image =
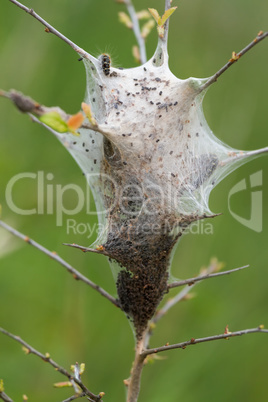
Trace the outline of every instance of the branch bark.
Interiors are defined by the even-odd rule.
[[[131,373],[130,379],[126,381],[126,384],[128,388],[127,395],[127,402],[135,402],[138,400],[138,396],[140,391],[141,376],[144,364],[145,356],[142,355],[142,351],[144,350],[145,346],[146,332],[145,332],[140,340],[137,341],[137,343],[135,353],[135,357],[132,368]]]

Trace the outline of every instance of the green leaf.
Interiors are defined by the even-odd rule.
[[[157,10],[152,8],[148,8],[149,11],[155,20],[158,25],[160,25],[161,21],[161,18]]]
[[[171,7],[170,9],[166,10],[161,19],[161,21],[160,25],[164,25],[167,20],[173,13],[177,8],[178,7]]]
[[[64,133],[69,131],[69,128],[67,124],[62,118],[58,112],[53,111],[51,112],[46,113],[40,117],[40,121],[42,122],[56,131],[60,133]]]
[[[55,382],[53,386],[56,388],[72,387],[72,383],[70,381],[66,381],[64,382],[60,382],[56,383]]]

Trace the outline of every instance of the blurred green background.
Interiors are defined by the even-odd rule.
[[[83,283],[77,282],[60,266],[35,249],[0,230],[0,325],[19,335],[42,352],[49,352],[54,359],[67,368],[77,361],[86,363],[85,382],[93,392],[105,391],[105,401],[125,401],[123,379],[128,377],[133,356],[134,344],[131,330],[124,315]],[[263,325],[268,326],[268,243],[268,157],[264,156],[242,167],[223,181],[211,194],[210,210],[224,214],[213,221],[213,235],[186,235],[179,244],[172,264],[172,274],[179,279],[194,276],[214,256],[226,263],[226,270],[250,263],[251,269],[200,284],[194,290],[196,297],[173,308],[156,328],[151,347],[224,332],[227,323],[231,331]],[[140,402],[181,401],[187,402],[206,401],[254,402],[267,399],[268,339],[263,333],[198,346],[165,353],[165,359],[144,368]],[[56,215],[38,215],[20,216],[11,211],[5,201],[5,189],[10,179],[18,173],[43,171],[54,175],[51,185],[75,183],[85,189],[85,181],[76,163],[53,136],[21,114],[5,99],[0,99],[0,202],[3,206],[2,219],[50,249],[56,251],[83,273],[115,295],[113,276],[104,257],[81,253],[63,246],[62,242],[74,242],[85,245],[95,240],[95,236],[67,234],[66,222],[71,216],[64,216],[63,227],[56,227]],[[72,114],[78,111],[85,92],[85,77],[83,64],[77,61],[78,57],[68,46],[52,35],[47,35],[39,23],[6,0],[2,0],[0,7],[0,87],[6,90],[14,88],[47,105],[58,105]],[[179,5],[171,20],[169,41],[170,69],[180,78],[209,76],[218,70],[231,56],[232,51],[239,51],[261,30],[267,30],[268,3],[262,0],[174,1],[173,5]],[[235,148],[248,150],[267,146],[268,117],[267,90],[268,41],[264,41],[221,77],[208,93],[204,103],[205,114],[210,126],[220,139]],[[117,13],[125,8],[109,0],[28,0],[23,3],[34,9],[69,38],[94,55],[104,51],[111,53],[116,65],[126,67],[136,66],[130,53],[135,41],[134,35],[118,22]],[[0,334],[0,378],[4,379],[6,391],[16,402],[22,400],[22,394],[28,395],[30,401],[60,401],[71,395],[71,390],[54,390],[52,384],[65,379],[35,356],[25,356],[18,344]],[[228,193],[237,182],[261,170],[263,174],[263,230],[259,234],[242,225],[233,218],[228,209]],[[38,202],[34,179],[15,186],[15,197],[20,206],[28,209],[35,208]],[[250,192],[246,191],[232,198],[231,209],[247,219],[250,213]],[[136,10],[153,6],[162,12],[164,0],[147,1],[134,0]],[[85,210],[74,217],[79,222],[96,222],[95,216],[87,216]],[[155,31],[147,41],[148,57],[153,54],[156,44]],[[66,208],[74,208],[76,201],[71,195],[65,199]]]

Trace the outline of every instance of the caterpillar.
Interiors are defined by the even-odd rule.
[[[107,77],[110,73],[111,59],[109,55],[105,53],[103,53],[100,57],[101,67],[103,71],[103,72]]]

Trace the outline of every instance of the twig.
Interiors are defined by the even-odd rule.
[[[168,34],[169,28],[169,17],[165,23],[165,25],[164,36],[162,40],[165,43],[166,49],[167,47]],[[165,0],[165,11],[171,8],[171,4],[172,0]]]
[[[218,335],[211,336],[203,338],[196,338],[198,339],[192,338],[191,340],[176,344],[162,346],[157,348],[144,350],[141,354],[142,357],[145,357],[149,355],[157,353],[174,349],[184,349],[188,346],[211,341],[223,339],[228,339],[232,337],[245,335],[247,334],[260,332],[264,333],[268,333],[268,330],[262,328],[264,327],[260,326],[256,328],[243,330],[234,332],[230,332]]]
[[[110,257],[110,255],[109,253],[105,251],[105,249],[100,246],[100,248],[99,249],[95,249],[82,246],[79,245],[74,243],[63,243],[63,245],[79,249],[84,252],[90,252],[104,255]]]
[[[55,35],[65,42],[70,46],[78,53],[83,57],[92,61],[93,62],[97,62],[97,59],[96,59],[84,50],[76,45],[75,43],[70,40],[62,34],[46,21],[40,16],[32,9],[27,7],[16,0],[8,0],[32,16],[36,19],[47,28],[44,30],[49,33],[51,33]]]
[[[133,24],[133,28],[132,28],[139,46],[140,54],[140,58],[141,64],[142,64],[146,63],[147,59],[145,43],[145,41],[141,34],[139,23],[136,12],[131,0],[125,0],[124,3],[126,6],[132,22]]]
[[[169,19],[168,17],[163,26],[163,28],[161,25],[161,29],[163,29],[163,32],[161,32],[161,36],[158,31],[158,42],[156,50],[153,57],[153,61],[154,65],[158,67],[162,65],[163,65],[164,62],[167,62],[168,58],[167,44],[168,38],[169,23]],[[165,0],[165,12],[169,9],[171,8],[171,4],[172,0]]]
[[[79,398],[81,398],[87,396],[86,393],[82,392],[84,393],[77,394],[72,396],[68,398],[61,402],[70,402]],[[93,399],[88,399],[91,400]]]
[[[231,66],[236,62],[246,53],[257,44],[268,36],[268,32],[264,32],[264,33],[261,31],[254,40],[238,53],[233,52],[232,58],[218,71],[210,78],[209,78],[207,82],[200,87],[201,92],[202,91],[206,89],[212,84],[217,81],[218,78]]]
[[[49,354],[44,355],[20,338],[20,337],[13,334],[0,327],[0,332],[6,335],[19,343],[25,347],[23,348],[26,348],[27,355],[28,354],[32,353],[51,365],[51,366],[55,368],[55,370],[59,372],[63,375],[67,377],[70,381],[74,381],[81,389],[84,393],[90,397],[93,401],[101,401],[102,397],[105,394],[101,393],[97,395],[93,394],[80,380],[76,378],[67,371],[67,370],[60,366],[60,365],[50,358]]]
[[[168,285],[168,287],[169,289],[181,286],[188,285],[190,286],[199,281],[216,277],[233,273],[249,267],[249,265],[246,265],[241,267],[226,271],[215,273],[202,275],[188,279],[176,282],[174,282]]]
[[[82,281],[94,289],[103,296],[116,306],[120,308],[120,303],[113,297],[103,289],[87,278],[74,268],[68,263],[55,253],[50,251],[33,240],[21,233],[16,230],[2,221],[0,219],[0,225],[14,235],[20,238],[26,242],[39,250],[60,264],[70,273],[71,273],[76,280],[80,280]]]
[[[4,392],[0,392],[0,399],[1,399],[5,402],[13,402],[13,400]]]

